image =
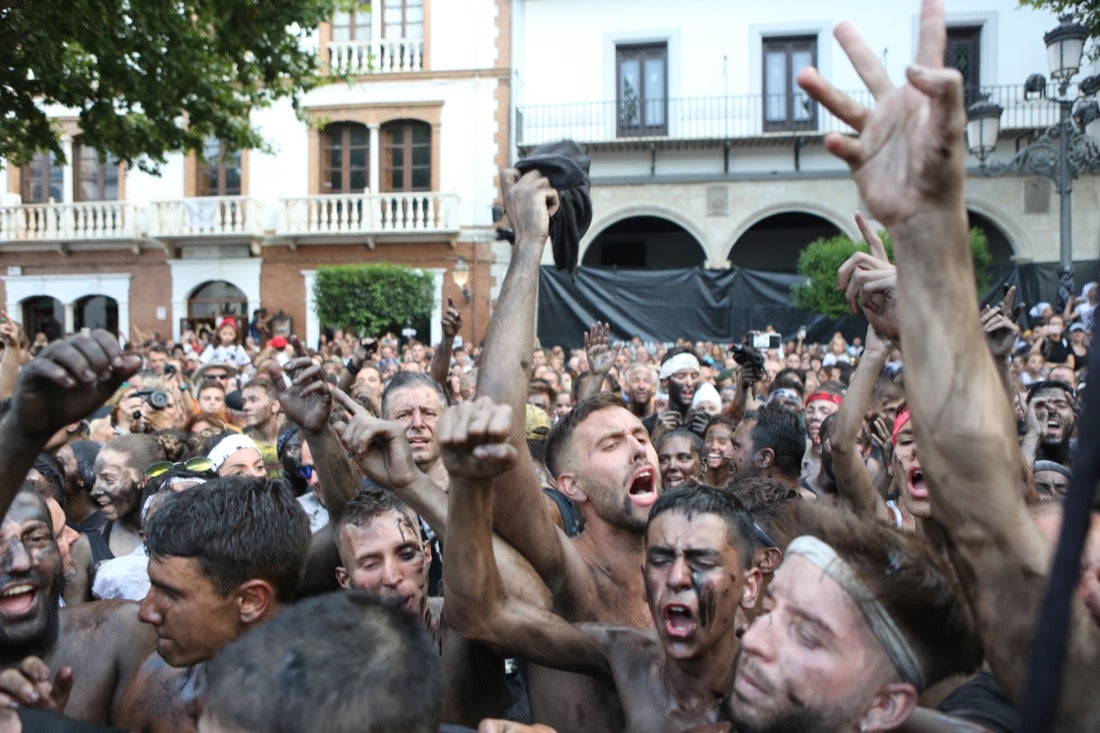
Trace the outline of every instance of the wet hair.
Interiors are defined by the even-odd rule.
[[[171,494],[145,527],[147,552],[152,557],[180,557],[196,559],[201,570],[225,596],[249,579],[261,579],[272,583],[278,601],[285,603],[292,600],[303,575],[311,535],[308,517],[282,482],[241,476],[218,477],[188,491]]]
[[[1076,400],[1074,391],[1071,385],[1063,381],[1046,379],[1034,382],[1028,386],[1027,393],[1027,403],[1030,404],[1036,394],[1040,391],[1050,389],[1060,389],[1065,392],[1071,404],[1075,404]]]
[[[147,466],[167,459],[163,447],[149,434],[129,434],[115,437],[104,445],[101,451],[108,450],[120,453],[126,457],[126,466],[141,475]]]
[[[95,480],[94,463],[103,446],[101,442],[89,440],[78,440],[68,444],[73,453],[76,463],[78,474],[84,485],[82,490],[90,492]]]
[[[280,432],[276,442],[277,455],[284,469],[284,478],[290,485],[296,495],[302,495],[308,488],[308,482],[299,475],[298,469],[301,465],[301,448],[303,441],[303,436],[298,425],[291,423],[287,423]]]
[[[416,521],[419,517],[396,494],[388,490],[379,488],[369,488],[363,490],[347,503],[343,512],[333,529],[338,550],[343,550],[342,543],[342,528],[345,524],[361,528],[369,524],[374,519],[385,512],[396,512],[409,515]]]
[[[780,516],[787,513],[791,504],[801,501],[800,493],[789,484],[778,479],[763,477],[750,477],[732,481],[727,488],[741,503],[754,521],[762,528],[775,545],[782,549],[794,536],[781,531],[776,521]],[[754,533],[755,546],[764,547],[765,543]]]
[[[40,488],[46,491],[43,495],[54,499],[64,507],[65,487],[65,476],[63,467],[56,457],[48,453],[41,453],[36,458],[32,467],[46,479],[46,485]]]
[[[674,438],[683,438],[688,440],[692,450],[701,463],[706,450],[703,439],[697,433],[687,428],[681,427],[665,433],[661,436],[659,441],[655,446],[658,453],[668,441]]]
[[[806,376],[805,371],[799,368],[788,367],[780,370],[772,381],[770,387],[772,390],[782,388],[792,389],[801,396],[805,396]]]
[[[920,662],[926,687],[952,675],[973,673],[984,658],[982,642],[966,599],[953,574],[940,553],[925,539],[914,534],[900,532],[871,518],[860,517],[849,508],[832,499],[819,499],[812,502],[797,502],[791,509],[788,531],[795,535],[811,535],[827,543],[846,562],[892,618],[911,645]]]
[[[904,398],[904,387],[893,379],[884,371],[877,379],[873,387],[871,395],[871,405],[880,406],[883,402]]]
[[[563,468],[567,458],[566,454],[571,445],[574,430],[593,413],[615,407],[626,409],[620,397],[608,392],[601,392],[575,403],[571,411],[553,425],[546,443],[546,467],[555,478]]]
[[[776,401],[764,405],[755,411],[746,413],[745,419],[755,421],[751,431],[751,437],[754,449],[758,451],[770,447],[775,453],[775,469],[785,476],[798,477],[801,471],[801,463],[805,451],[806,433],[801,416]]]
[[[552,407],[556,401],[557,393],[551,384],[545,380],[541,379],[533,379],[529,382],[528,389],[528,396],[536,394],[541,394],[547,397],[549,405]]]
[[[186,433],[172,429],[165,429],[151,434],[165,454],[165,459],[174,462],[182,460],[191,452],[190,436]]]
[[[260,376],[253,379],[240,388],[242,395],[247,390],[261,390],[271,401],[278,401],[278,391],[271,379],[265,376]]]
[[[716,514],[727,524],[727,538],[731,546],[736,549],[742,569],[748,569],[752,564],[754,546],[752,521],[739,500],[729,491],[704,484],[694,484],[687,486],[681,486],[666,492],[662,492],[650,511],[647,526],[659,516],[667,512],[677,512],[690,519],[697,514]]]
[[[388,410],[393,393],[406,389],[416,387],[427,387],[435,391],[439,398],[441,409],[449,404],[442,386],[427,372],[419,372],[399,371],[392,377],[383,390],[381,411],[383,419],[388,419]]]
[[[301,601],[223,648],[208,665],[208,691],[203,714],[225,727],[244,732],[287,733],[319,729],[331,733],[437,733],[442,719],[444,691],[443,665],[422,623],[392,602],[380,600],[366,592],[342,591]]]

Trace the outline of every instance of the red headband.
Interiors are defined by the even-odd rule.
[[[897,414],[892,432],[892,444],[896,446],[899,432],[910,419],[910,413],[908,409],[903,409]]]
[[[811,402],[821,400],[829,401],[837,405],[841,405],[843,399],[842,395],[828,392],[815,392],[808,396],[805,401],[805,405],[807,405]]]

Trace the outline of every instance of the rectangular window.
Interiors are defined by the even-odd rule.
[[[119,161],[109,155],[104,162],[100,162],[98,151],[79,142],[74,142],[73,149],[75,192],[74,200],[79,201],[118,201],[119,173]]]
[[[980,46],[981,26],[976,26],[948,27],[944,62],[945,66],[957,68],[963,76],[964,90],[964,102],[968,106],[976,101],[980,82]]]
[[[424,0],[382,0],[382,22],[383,38],[390,39],[404,39],[415,40],[422,39],[424,34]]]
[[[382,191],[404,192],[431,191],[431,127],[425,123],[411,120],[388,123],[382,127]]]
[[[196,196],[238,196],[242,194],[241,152],[228,150],[224,143],[214,138],[210,138],[205,141],[198,169],[198,177],[196,189]]]
[[[763,54],[763,115],[764,132],[815,129],[817,124],[816,103],[798,87],[795,78],[802,68],[816,64],[816,37],[764,38],[762,46]]]
[[[668,130],[667,119],[667,43],[618,46],[616,50],[617,62],[617,133],[619,137],[666,135]]]
[[[334,15],[332,23],[332,40],[337,42],[360,41],[369,41],[371,37],[371,4],[369,0],[361,2],[356,10],[338,10]]]

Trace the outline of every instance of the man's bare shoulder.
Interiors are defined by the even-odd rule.
[[[79,646],[95,642],[99,653],[105,648],[115,650],[117,658],[135,659],[145,655],[152,649],[155,639],[155,630],[150,626],[141,622],[138,616],[139,604],[133,601],[121,600],[109,600],[83,603],[61,609],[63,635],[72,637]],[[112,644],[106,648],[97,646],[106,637],[110,637]]]

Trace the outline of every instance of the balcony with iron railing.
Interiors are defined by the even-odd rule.
[[[336,72],[354,75],[363,75],[421,71],[423,67],[423,39],[379,39],[366,41],[330,41],[327,46],[329,67]]]
[[[51,200],[42,204],[24,204],[0,206],[0,244],[18,243],[29,244],[41,243],[46,244],[73,243],[83,241],[114,242],[133,242],[139,239],[136,206],[118,201],[103,201],[72,203],[56,203]]]
[[[212,197],[199,197],[153,202],[149,231],[149,237],[164,241],[257,240],[263,236],[263,203],[254,199],[241,196],[216,196]]]
[[[565,139],[573,139],[594,149],[630,149],[639,145],[731,141],[753,144],[782,143],[791,139],[819,137],[829,132],[853,133],[850,126],[801,93],[790,97],[783,95],[748,95],[678,98],[637,101],[611,101],[525,106],[516,109],[517,146],[526,151],[539,144]],[[1044,128],[1057,121],[1057,109],[1048,103],[1025,98],[1023,85],[984,87],[990,98],[1005,108],[1002,128],[1007,134]],[[873,99],[867,91],[848,93],[859,103],[873,107]]]
[[[451,237],[459,231],[457,223],[458,195],[428,192],[398,193],[365,193],[359,194],[329,194],[282,199],[276,236],[285,239],[314,239],[322,241],[344,238],[376,238],[391,235],[444,235]]]

